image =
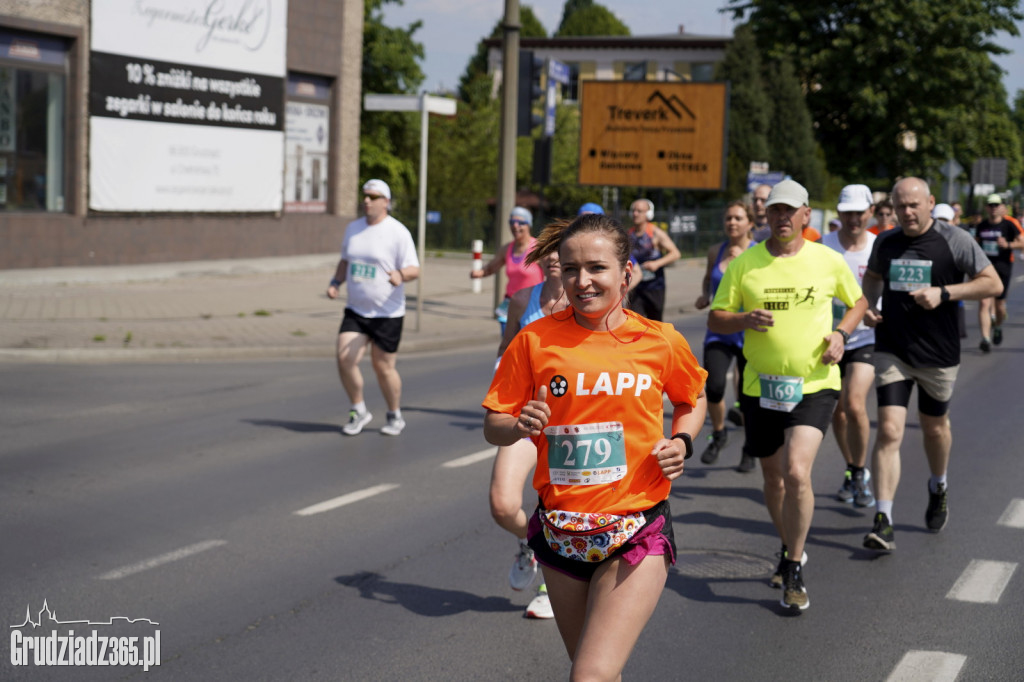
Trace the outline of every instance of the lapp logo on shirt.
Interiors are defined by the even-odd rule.
[[[599,395],[618,396],[631,393],[635,396],[639,396],[643,391],[651,388],[653,384],[651,375],[645,374],[638,374],[623,372],[616,373],[602,372],[596,375],[581,372],[577,374],[574,395],[579,396]],[[566,394],[568,390],[568,382],[564,376],[557,375],[548,383],[553,397],[560,397]]]

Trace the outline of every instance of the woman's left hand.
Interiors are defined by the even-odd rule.
[[[685,446],[681,440],[662,438],[652,448],[651,455],[657,458],[664,477],[671,481],[680,476],[684,472]]]

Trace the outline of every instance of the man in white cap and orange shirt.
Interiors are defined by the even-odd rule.
[[[833,414],[841,386],[838,364],[846,343],[868,307],[858,283],[843,258],[834,251],[802,236],[811,219],[807,189],[793,180],[784,180],[773,187],[765,203],[772,236],[736,257],[728,266],[710,309],[708,328],[720,334],[744,332],[744,355],[746,359],[741,395],[748,455],[761,459],[766,507],[782,542],[779,565],[770,585],[782,589],[782,606],[801,611],[810,605],[803,578],[804,550],[815,506],[810,471]],[[848,308],[837,325],[833,322],[832,299],[837,296]]]
[[[870,420],[867,410],[867,397],[874,379],[873,355],[875,338],[874,329],[866,326],[862,320],[849,336],[839,365],[841,380],[839,404],[833,415],[832,422],[835,438],[847,466],[842,484],[837,494],[838,500],[866,508],[875,502],[869,485],[870,473],[866,466],[869,446]],[[838,206],[840,228],[822,237],[822,243],[842,255],[860,286],[876,236],[868,230],[874,212],[872,191],[863,184],[846,185],[840,192]],[[837,326],[848,308],[838,299],[833,299],[833,321]]]
[[[383,435],[398,436],[406,425],[400,411],[401,379],[396,366],[398,346],[401,338],[405,309],[404,283],[416,279],[420,273],[420,264],[409,229],[388,214],[392,192],[386,182],[372,178],[362,186],[364,216],[347,224],[341,251],[341,258],[327,290],[327,297],[337,298],[342,282],[347,284],[346,306],[337,341],[337,365],[340,379],[352,405],[342,433],[355,436],[373,419],[364,401],[364,383],[359,364],[367,345],[371,345],[371,361],[387,406],[387,423],[379,430]]]

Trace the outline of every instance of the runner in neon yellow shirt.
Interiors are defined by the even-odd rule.
[[[744,372],[742,401],[748,454],[761,459],[766,504],[783,546],[778,569],[771,585],[784,588],[782,606],[803,610],[810,604],[803,580],[804,546],[815,507],[810,471],[835,409],[841,384],[837,362],[841,359],[846,341],[863,316],[868,305],[853,275],[841,256],[827,247],[806,240],[802,234],[810,219],[807,190],[789,179],[774,186],[766,201],[771,237],[737,257],[727,269],[711,307],[708,323],[709,330],[722,334],[744,331],[744,352],[747,362]],[[849,308],[834,331],[832,325],[832,297],[841,299]]]

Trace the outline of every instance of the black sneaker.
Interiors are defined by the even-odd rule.
[[[887,516],[881,512],[877,512],[874,519],[874,523],[872,531],[865,536],[863,544],[865,548],[888,552],[895,550],[894,533],[893,528]]]
[[[701,456],[701,461],[705,464],[713,464],[718,458],[721,448],[725,446],[728,440],[728,432],[724,429],[713,432],[708,438],[709,444]]]
[[[783,593],[780,602],[782,606],[790,609],[805,610],[809,605],[809,599],[802,578],[802,568],[801,563],[787,560],[782,572],[783,586]]]
[[[754,471],[756,468],[756,459],[748,454],[744,451],[742,454],[740,462],[736,468],[737,471],[747,473]]]
[[[771,577],[769,583],[770,586],[777,589],[783,586],[783,573],[784,563],[789,559],[787,545],[782,545],[780,552],[775,555],[780,559],[776,570]],[[807,554],[805,550],[802,554],[799,565],[804,566],[807,562]]]
[[[737,403],[730,407],[727,413],[727,419],[738,427],[742,427],[744,424],[744,416]]]
[[[1000,326],[994,326],[992,332],[992,344],[997,346],[1001,344],[1003,339],[1003,334]]]
[[[947,488],[945,484],[939,483],[937,486],[938,491],[933,493],[929,486],[929,501],[925,516],[927,528],[931,531],[936,533],[942,530],[946,524],[948,519]]]
[[[852,473],[850,469],[847,469],[844,473],[844,477],[843,482],[840,488],[837,492],[836,496],[839,501],[846,503],[852,503],[855,495]]]
[[[989,353],[991,350],[991,344],[989,340],[983,337],[979,345],[980,350],[984,353]]]

